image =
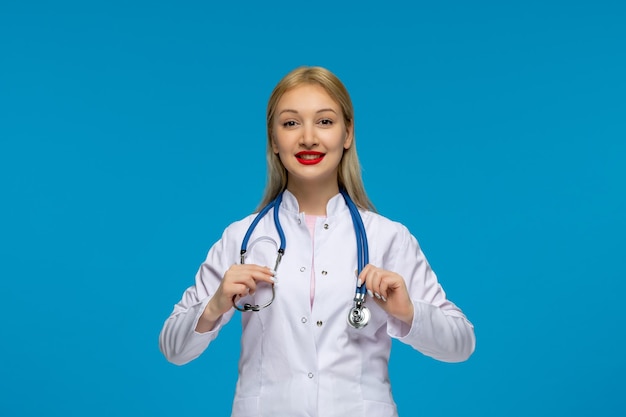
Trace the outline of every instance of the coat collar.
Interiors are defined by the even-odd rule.
[[[340,215],[346,211],[348,211],[347,205],[342,195],[338,193],[329,200],[326,207],[326,217],[329,218]],[[281,208],[293,214],[299,215],[300,213],[298,202],[295,196],[286,189],[283,194],[283,200],[282,198]]]

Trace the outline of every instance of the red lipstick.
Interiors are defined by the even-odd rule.
[[[298,161],[299,162],[304,165],[313,165],[321,162],[325,155],[324,153],[313,151],[301,151],[295,155]]]

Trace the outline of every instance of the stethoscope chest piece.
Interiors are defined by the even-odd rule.
[[[364,327],[368,324],[371,317],[370,311],[367,307],[363,306],[354,306],[349,312],[347,319],[349,325],[355,329],[359,329]]]

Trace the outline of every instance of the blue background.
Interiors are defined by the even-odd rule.
[[[441,364],[395,342],[390,367],[396,401],[402,416],[517,416],[626,415],[624,290],[626,237],[626,8],[621,1],[432,2],[215,2],[4,2],[0,7],[0,302],[0,416],[108,416],[228,415],[236,382],[239,323],[232,322],[203,356],[182,368],[169,364],[159,352],[157,340],[161,326],[225,225],[254,211],[265,185],[265,105],[272,88],[285,73],[299,65],[322,65],[336,73],[350,90],[356,109],[356,132],[367,190],[381,214],[406,224],[419,240],[446,291],[476,325],[477,351],[463,364]]]

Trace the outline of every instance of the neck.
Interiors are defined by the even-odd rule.
[[[337,194],[339,193],[339,187],[335,180],[335,182],[331,184],[288,184],[287,188],[296,198],[298,202],[299,210],[309,215],[322,216],[326,216],[326,208],[329,200]]]

